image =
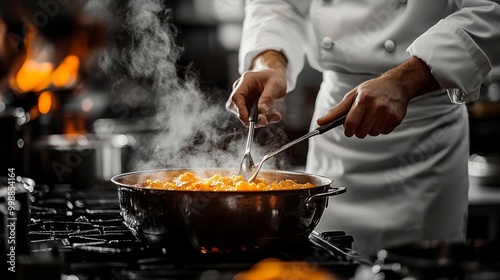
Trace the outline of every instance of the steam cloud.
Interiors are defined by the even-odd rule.
[[[106,73],[116,79],[117,85],[128,79],[140,81],[147,90],[153,92],[157,105],[152,126],[156,132],[151,138],[144,157],[136,165],[135,169],[174,168],[201,168],[210,167],[237,168],[242,156],[246,139],[246,130],[235,117],[225,110],[224,103],[215,91],[210,93],[200,90],[195,75],[188,71],[185,77],[178,77],[178,62],[183,50],[175,43],[176,29],[172,22],[172,12],[159,0],[148,0],[112,1],[92,0],[87,3],[88,8],[102,13],[106,12],[112,14],[109,24],[114,24],[110,46],[101,53],[99,60],[100,68]],[[257,162],[267,152],[282,145],[286,139],[283,129],[272,128],[258,130],[256,136],[264,146],[259,149],[255,144],[252,155]],[[280,161],[275,161],[275,168],[285,167],[287,160],[282,156]]]

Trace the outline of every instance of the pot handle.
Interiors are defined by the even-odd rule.
[[[333,244],[327,240],[317,231],[313,230],[309,236],[309,240],[316,245],[324,249],[332,255],[337,256],[340,254],[350,259],[358,262],[365,265],[370,266],[374,266],[374,262],[367,258],[358,254],[358,253],[351,249],[347,248],[341,248]]]
[[[329,187],[326,192],[320,193],[315,194],[309,197],[305,200],[305,205],[307,209],[312,210],[313,208],[311,202],[318,199],[335,195],[338,195],[346,192],[348,188],[344,187]]]

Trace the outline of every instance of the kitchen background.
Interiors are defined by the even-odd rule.
[[[82,185],[109,183],[111,176],[127,171],[158,167],[184,167],[194,165],[223,164],[229,156],[231,165],[242,155],[246,131],[237,119],[223,110],[224,104],[230,94],[233,82],[238,78],[237,58],[242,26],[244,0],[179,0],[166,2],[172,11],[158,22],[152,22],[147,18],[141,18],[141,11],[146,10],[162,15],[155,6],[147,6],[148,1],[136,3],[134,13],[118,13],[114,16],[124,23],[130,34],[120,27],[112,26],[115,38],[120,38],[106,54],[98,57],[101,67],[91,63],[87,67],[86,75],[74,79],[70,77],[77,74],[68,70],[62,86],[57,90],[38,92],[34,88],[18,93],[24,86],[22,78],[8,83],[19,90],[5,90],[0,93],[1,137],[0,150],[2,176],[9,167],[15,167],[18,175],[29,177],[40,183],[66,183]],[[479,101],[469,104],[471,152],[470,166],[471,184],[468,237],[498,237],[500,233],[500,121],[500,83],[485,84]],[[296,89],[288,95],[283,122],[275,127],[278,132],[261,129],[256,138],[263,150],[257,151],[253,158],[260,158],[264,148],[278,146],[307,132],[321,78],[320,74],[306,65],[300,76]],[[301,143],[274,163],[277,168],[303,169],[308,143]],[[213,161],[206,161],[198,155],[211,153],[214,145],[224,156],[212,157]],[[171,115],[184,113],[183,109],[192,112],[192,118],[172,120]],[[99,33],[94,32],[95,38],[86,38],[98,46],[106,45]],[[157,36],[147,37],[150,32],[166,26],[170,28]],[[123,47],[129,52],[120,53],[119,49],[129,38],[138,44]],[[170,50],[155,49],[154,42],[166,42]],[[68,57],[51,59],[65,61],[68,69],[75,63]],[[26,46],[48,46],[48,42],[33,41]],[[175,138],[188,140],[181,146],[174,145]],[[46,31],[49,35],[64,36],[47,27]],[[204,130],[197,121],[210,119]],[[171,149],[182,151],[182,155],[165,153]],[[217,131],[217,135],[210,135],[206,129]],[[166,62],[159,69],[156,61]],[[178,103],[188,105],[184,109],[179,108]],[[177,133],[167,133],[169,128]],[[141,58],[142,51],[148,54]],[[172,19],[173,27],[167,23]],[[178,51],[174,45],[182,46]],[[118,53],[122,60],[115,58]]]

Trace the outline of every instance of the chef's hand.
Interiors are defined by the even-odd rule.
[[[340,102],[325,115],[317,120],[317,125],[322,125],[343,115],[347,114],[344,126],[344,134],[348,137],[355,135],[359,138],[363,138],[368,135],[375,136],[392,132],[402,121],[405,115],[409,101],[413,98],[440,88],[439,84],[432,75],[427,65],[418,58],[412,57],[407,61],[377,78],[364,82],[357,87],[346,94],[341,102]]]
[[[255,127],[262,127],[272,123],[279,122],[282,118],[281,114],[275,109],[275,101],[285,96],[286,92],[286,71],[287,61],[285,57],[282,53],[274,51],[265,51],[257,56],[253,62],[252,69],[246,72],[234,83],[232,92],[226,104],[226,108],[237,116],[246,126],[248,125],[249,109],[254,101],[258,99],[258,106],[259,116]]]

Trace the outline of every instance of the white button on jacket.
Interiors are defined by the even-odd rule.
[[[398,65],[413,55],[426,62],[443,90],[427,94],[411,101],[404,120],[391,134],[361,139],[344,137],[341,127],[310,139],[306,170],[311,173],[321,174],[333,179],[335,185],[348,187],[347,193],[332,198],[318,226],[318,230],[343,230],[355,237],[355,249],[362,253],[373,254],[380,248],[417,240],[428,239],[463,240],[467,209],[467,195],[468,181],[467,162],[469,145],[467,112],[465,106],[453,104],[469,101],[477,97],[481,83],[493,79],[500,81],[500,7],[496,1],[476,0],[337,0],[329,3],[322,0],[247,0],[242,42],[239,55],[241,73],[248,70],[255,55],[269,49],[282,51],[288,59],[288,91],[292,90],[306,58],[312,67],[323,73],[323,81],[316,99],[316,105],[311,127],[316,127],[315,120],[337,104],[346,93],[361,83]]]
[[[324,39],[323,37],[322,44],[323,48],[328,50],[332,48],[334,44],[333,40],[329,37],[325,37]]]
[[[393,52],[395,49],[396,45],[395,45],[394,41],[390,40],[388,40],[384,42],[384,48],[385,48],[387,52]]]

